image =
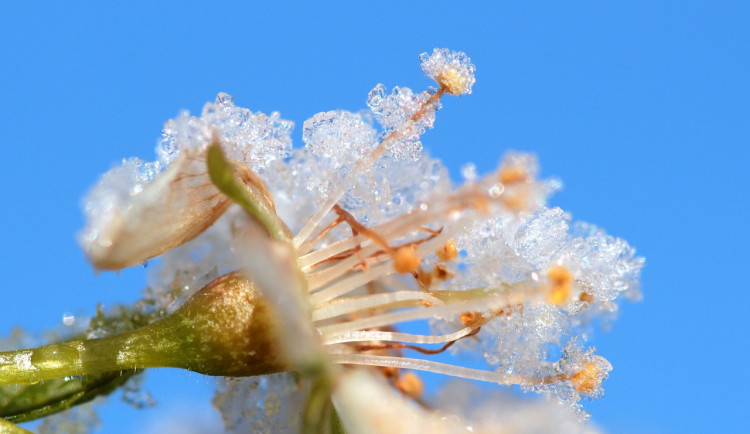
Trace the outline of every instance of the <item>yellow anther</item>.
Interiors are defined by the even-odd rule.
[[[499,180],[502,184],[507,185],[519,183],[524,183],[529,181],[530,179],[529,175],[525,169],[521,167],[506,167],[501,170],[499,176]]]
[[[521,188],[519,189],[516,188],[505,190],[505,192],[501,197],[502,202],[509,210],[518,212],[525,211],[531,208],[527,192],[525,188]]]
[[[446,262],[451,261],[457,258],[458,254],[457,246],[453,240],[450,240],[445,243],[435,252],[440,262]]]
[[[435,79],[442,88],[444,88],[446,92],[455,95],[462,95],[467,89],[467,78],[455,69],[447,69],[439,74]]]
[[[551,287],[548,296],[548,302],[552,304],[559,305],[565,304],[569,298],[572,290],[572,285],[574,280],[571,272],[566,268],[562,266],[555,266],[548,271],[548,279],[549,277]]]
[[[484,321],[484,316],[479,312],[472,311],[468,312],[464,312],[459,315],[459,319],[464,325],[468,327],[477,325]]]
[[[602,356],[595,356],[592,360],[587,361],[583,363],[583,368],[571,375],[570,380],[573,384],[578,392],[585,395],[591,395],[596,393],[603,380],[605,375],[601,368],[602,365],[607,365],[608,363]]]
[[[413,273],[418,269],[421,259],[413,246],[404,246],[397,249],[392,255],[394,270],[399,273]]]
[[[422,394],[424,390],[424,385],[422,381],[416,374],[407,371],[402,374],[396,381],[395,385],[403,394],[411,398],[419,398]]]

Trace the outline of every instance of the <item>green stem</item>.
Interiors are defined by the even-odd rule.
[[[90,401],[97,397],[108,395],[141,371],[120,371],[111,373],[78,377],[69,377],[46,381],[30,385],[10,385],[0,387],[0,417],[14,423],[18,423],[38,419]]]
[[[31,432],[1,418],[0,419],[0,433],[7,434],[32,434]]]
[[[227,376],[247,376],[280,372],[287,368],[278,353],[274,318],[252,284],[239,273],[231,273],[215,280],[193,296],[173,315],[139,329],[99,339],[79,340],[35,348],[0,353],[0,384],[34,383],[49,379],[146,368],[165,367],[181,368],[208,375]]]

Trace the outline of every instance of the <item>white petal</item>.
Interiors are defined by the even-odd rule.
[[[204,152],[190,152],[186,151],[150,184],[129,198],[129,203],[120,209],[111,210],[115,215],[97,215],[87,229],[81,241],[87,255],[95,267],[102,269],[118,269],[139,264],[174,248],[196,237],[225,212],[231,202],[212,184],[207,172]]]
[[[459,418],[442,416],[436,413],[430,413],[423,410],[397,393],[383,381],[373,376],[369,371],[362,369],[353,369],[338,377],[338,383],[333,396],[334,404],[347,433],[354,434],[367,434],[386,433],[393,434],[406,433],[413,434],[426,433],[433,434],[471,432]]]

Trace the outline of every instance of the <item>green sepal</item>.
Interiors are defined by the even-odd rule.
[[[4,419],[0,417],[0,433],[5,434],[32,434],[31,432]]]
[[[246,182],[241,179],[237,172],[237,168],[228,160],[219,144],[215,142],[208,147],[207,154],[207,163],[209,175],[213,183],[220,191],[234,202],[238,204],[262,224],[274,239],[282,241],[289,241],[291,237],[291,232],[279,218],[276,214],[266,188],[261,179],[249,168],[243,168],[243,172],[248,178]]]
[[[330,431],[331,434],[347,434],[342,422],[334,405],[332,402],[330,406],[331,408]]]
[[[330,378],[325,375],[319,375],[315,379],[303,410],[303,418],[302,422],[301,433],[306,434],[326,434],[330,432],[331,424],[331,410],[333,407],[331,400],[332,384]]]
[[[12,385],[0,386],[0,416],[6,420],[15,423],[25,422],[48,416],[87,402],[99,396],[108,395],[124,384],[131,378],[142,371],[131,370],[126,371],[92,375],[70,378],[64,378],[44,381],[29,385]]]

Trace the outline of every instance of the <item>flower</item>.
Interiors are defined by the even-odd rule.
[[[411,370],[511,385],[545,394],[576,410],[581,396],[598,396],[610,366],[604,358],[582,348],[581,328],[598,316],[616,311],[619,296],[637,297],[641,258],[623,241],[585,224],[570,225],[570,217],[558,208],[545,208],[546,197],[559,187],[556,180],[538,180],[536,159],[529,154],[508,153],[495,172],[483,177],[470,176],[463,185],[454,186],[441,163],[422,152],[421,135],[432,126],[443,94],[470,94],[476,69],[465,54],[437,48],[432,55],[422,54],[422,70],[440,86],[418,94],[398,86],[389,93],[380,84],[368,95],[369,114],[335,111],[317,114],[303,125],[304,148],[290,149],[291,123],[236,107],[230,97],[220,93],[215,103],[207,104],[200,119],[187,114],[167,123],[158,150],[160,161],[146,165],[135,159],[108,173],[92,192],[86,206],[89,222],[81,238],[84,249],[98,268],[122,268],[162,254],[162,266],[153,276],[150,296],[158,306],[186,296],[213,278],[241,269],[233,278],[244,278],[276,312],[274,337],[279,345],[266,348],[272,358],[284,357],[292,368],[312,377],[332,377],[334,402],[347,429],[360,432],[356,425],[365,419],[351,418],[346,409],[358,409],[351,383],[372,391],[373,399],[387,401],[394,391],[422,405],[420,380]],[[229,426],[238,429],[236,395],[249,399],[231,381],[215,400]],[[483,368],[434,360],[434,354],[476,352],[487,362]],[[278,374],[265,383],[292,393],[298,391],[288,375]],[[411,408],[423,429],[436,421],[430,414]],[[428,324],[431,332],[418,332],[400,325],[415,322]],[[226,159],[225,165],[212,166],[212,151]],[[217,176],[247,192],[231,193]],[[252,208],[249,213],[229,205],[233,200]],[[271,230],[269,217],[284,229]],[[175,285],[191,275],[190,285]],[[383,391],[383,383],[391,384],[393,391]]]

